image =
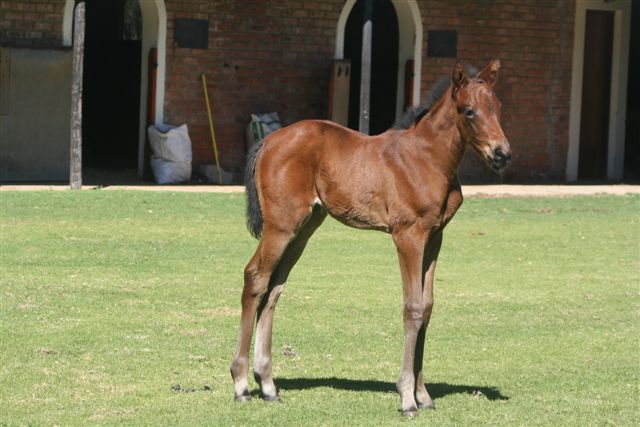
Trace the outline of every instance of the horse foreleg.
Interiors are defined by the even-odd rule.
[[[397,248],[403,284],[403,311],[404,337],[403,356],[400,377],[397,384],[397,388],[401,398],[402,415],[412,417],[418,414],[417,404],[415,396],[416,386],[416,374],[415,367],[417,342],[423,323],[424,314],[427,309],[422,293],[422,285],[423,279],[422,268],[426,237],[424,231],[413,228],[394,233],[394,242]]]
[[[433,294],[433,285],[436,263],[442,241],[442,232],[438,232],[437,234],[431,237],[425,250],[425,254],[423,260],[423,266],[424,282],[422,292],[424,307],[423,321],[417,337],[415,362],[416,382],[415,398],[419,408],[426,408],[435,409],[434,403],[426,389],[423,373],[424,343],[434,301]]]
[[[271,276],[275,269],[292,236],[286,233],[265,229],[263,236],[254,255],[246,267],[244,275],[244,286],[241,299],[242,311],[236,351],[230,369],[234,384],[235,400],[243,402],[250,400],[248,385],[249,350],[257,310],[269,288],[269,283]]]
[[[265,400],[280,401],[272,376],[272,333],[274,312],[276,304],[291,270],[299,259],[309,239],[318,226],[324,221],[327,213],[317,208],[296,235],[295,239],[291,241],[271,278],[268,297],[258,310],[254,356],[254,377],[260,385],[262,395]]]

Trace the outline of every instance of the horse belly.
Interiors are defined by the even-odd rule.
[[[365,170],[354,165],[349,162],[336,162],[331,166],[332,171],[327,174],[325,170],[320,173],[317,182],[318,197],[329,214],[344,224],[352,227],[364,229],[389,230],[388,212],[386,200],[384,196],[384,188],[381,184],[381,177],[373,176],[373,172],[370,167]]]
[[[323,204],[328,213],[342,223],[355,228],[366,229],[372,229],[386,231],[390,230],[388,222],[383,212],[380,212],[381,209],[373,204],[362,206],[357,203],[344,203],[345,199],[333,200],[329,196]]]

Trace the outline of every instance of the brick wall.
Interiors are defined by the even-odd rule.
[[[24,1],[4,0],[0,2],[0,44],[10,43],[20,45],[50,45],[57,46],[61,44],[64,7],[64,0],[28,0]]]
[[[458,31],[458,57],[477,67],[484,67],[491,58],[500,58],[502,66],[496,91],[503,104],[502,117],[503,128],[512,145],[514,158],[503,179],[508,181],[519,180],[564,180],[568,142],[573,30],[575,4],[574,0],[540,0],[527,2],[516,0],[478,2],[459,0],[436,1],[426,0],[420,3],[425,33],[425,52],[423,58],[422,89],[426,90],[441,76],[451,72],[452,59],[427,57],[427,30],[445,29]],[[497,180],[470,149],[462,165],[462,179]]]
[[[213,157],[199,73],[207,74],[217,136],[225,169],[239,171],[243,167],[245,148],[244,130],[251,112],[277,111],[285,124],[308,118],[325,118],[329,75],[334,54],[338,18],[345,2],[341,0],[166,0],[167,26],[165,121],[173,124],[188,123],[192,137],[195,163],[213,163]],[[425,41],[421,81],[423,94],[441,77],[450,73],[454,60],[450,58],[432,58],[427,56],[429,30],[456,30],[458,34],[458,57],[473,65],[484,66],[493,56],[502,60],[502,69],[496,92],[503,102],[503,127],[514,149],[514,161],[502,179],[507,181],[564,179],[568,140],[571,67],[575,0],[489,0],[481,2],[469,0],[417,0],[422,16]],[[0,0],[0,43],[47,45],[61,45],[64,0]],[[174,18],[205,19],[209,21],[208,50],[178,48],[174,42]],[[499,180],[470,151],[463,162],[462,174],[465,180]]]
[[[325,118],[330,68],[334,54],[336,25],[342,6],[341,0],[304,1],[270,0],[251,2],[220,0],[181,1],[167,0],[168,23],[165,116],[167,122],[188,123],[194,146],[194,162],[199,163],[214,163],[200,78],[201,71],[207,74],[217,137],[224,169],[240,169],[244,163],[245,149],[244,130],[252,112],[278,112],[284,124],[289,124],[305,118]],[[174,43],[174,18],[209,19],[209,46],[207,50],[179,48]]]

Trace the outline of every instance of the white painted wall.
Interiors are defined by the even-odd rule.
[[[399,27],[399,47],[398,70],[398,93],[396,105],[396,119],[400,118],[403,113],[403,108],[405,80],[405,65],[407,60],[414,59],[414,72],[413,105],[416,106],[420,104],[420,87],[421,77],[420,73],[422,58],[422,41],[423,37],[421,16],[416,1],[398,0],[391,0],[394,6],[397,14]]]
[[[156,125],[163,124],[163,108],[164,104],[166,52],[166,27],[167,21],[164,0],[155,0],[153,1],[140,1],[143,24],[141,72],[140,111],[140,121],[138,155],[138,173],[142,177],[144,164],[144,145],[146,134],[147,101],[148,95],[148,61],[150,48],[157,48],[158,66],[156,80],[155,109],[156,113],[155,120]]]

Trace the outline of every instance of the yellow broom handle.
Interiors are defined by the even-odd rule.
[[[205,74],[201,72],[201,77],[203,88],[207,109],[208,115],[208,119],[212,142],[217,171],[218,178],[219,184],[223,184],[218,152],[214,129],[211,109],[208,95],[208,91]]]

